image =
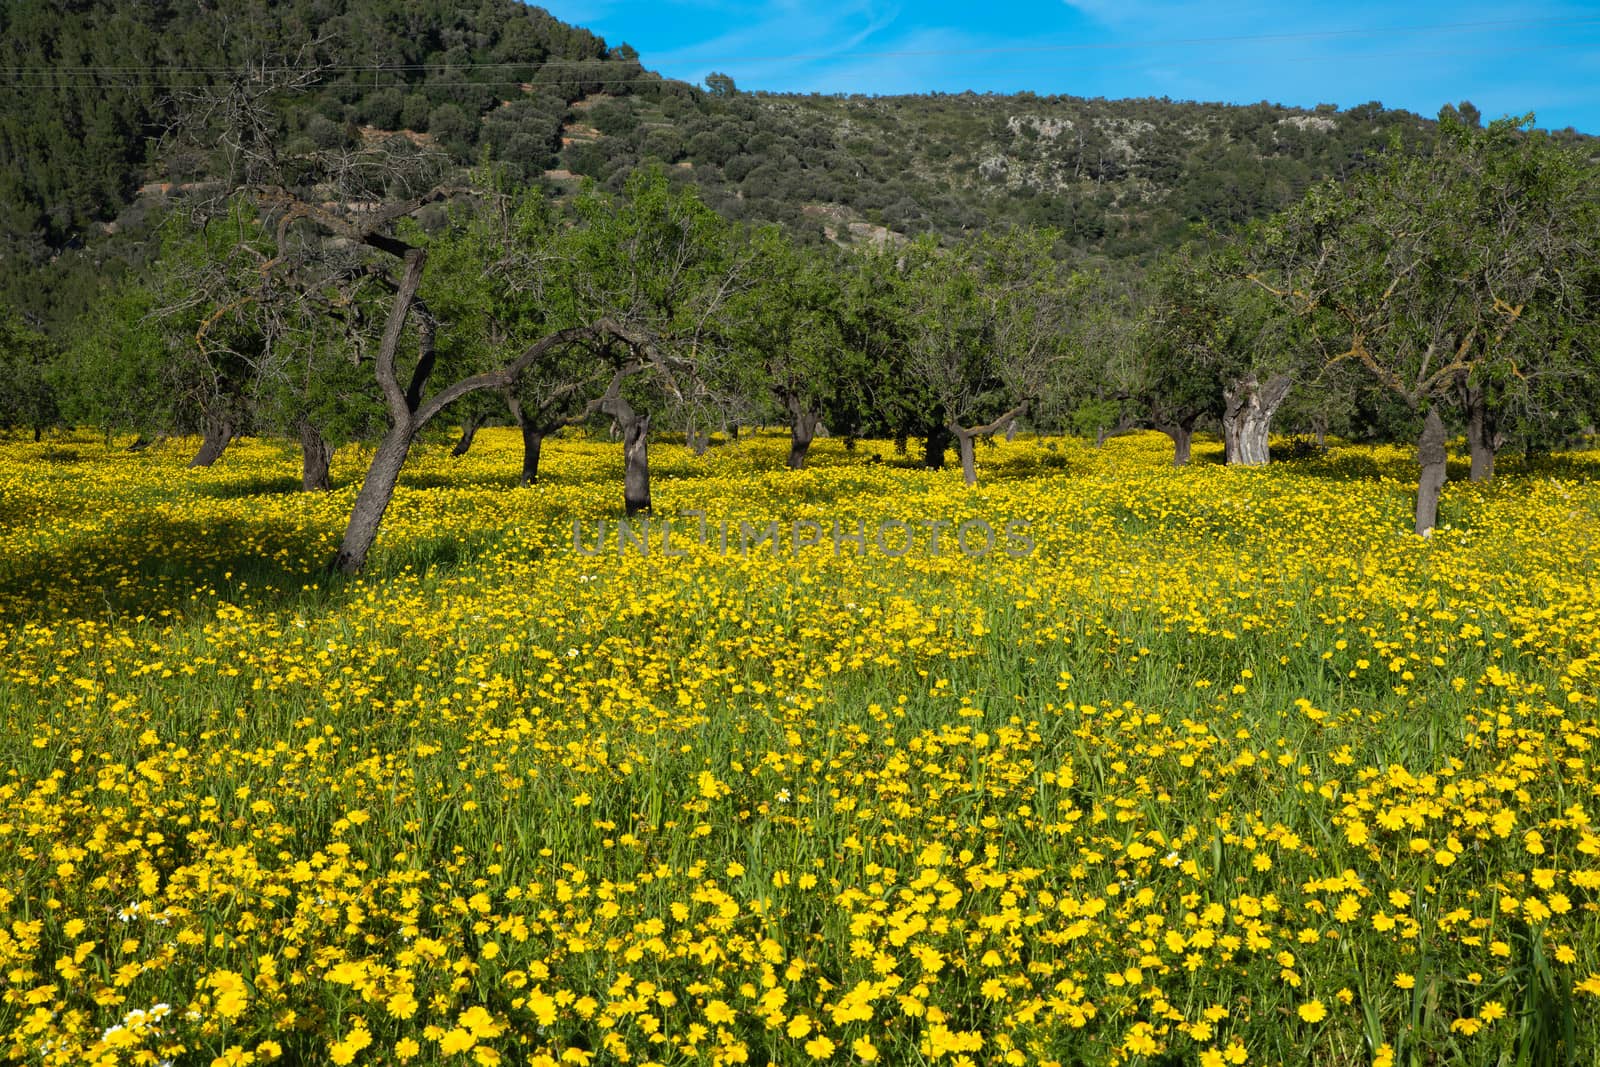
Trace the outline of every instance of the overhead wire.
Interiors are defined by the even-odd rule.
[[[1145,39],[1140,40],[888,50],[860,50],[804,53],[689,56],[675,57],[674,64],[749,63],[777,63],[884,58],[926,58],[1017,54],[1036,54],[1321,40],[1443,32],[1506,30],[1521,28],[1600,25],[1600,16],[1503,19],[1336,30]],[[637,59],[596,58],[592,59],[509,60],[477,63],[335,64],[314,68],[323,75],[481,71],[516,68],[591,70],[613,64],[649,75]],[[40,84],[62,85],[62,75],[85,75],[96,78],[123,75],[237,75],[243,71],[238,67],[156,65],[133,66],[61,65],[42,67],[0,67],[0,77],[48,76],[52,81]],[[299,69],[285,65],[252,64],[242,69],[269,74]],[[515,79],[506,78],[454,83],[490,85],[519,84]],[[1583,47],[1585,42],[1570,41],[1547,48]],[[1385,55],[1400,58],[1418,53],[1408,50]]]
[[[1493,57],[1516,54],[1545,53],[1596,48],[1596,44],[1572,41],[1553,44],[1477,49],[1420,49],[1382,52],[1307,54],[1273,57],[1274,62],[1291,63],[1339,62],[1349,64],[1382,60]],[[451,86],[493,88],[559,88],[559,79],[573,79],[600,89],[637,85],[643,79],[691,85],[695,83],[631,64],[628,77],[585,77],[582,70],[540,77],[541,64],[530,80],[515,78],[473,78],[434,83],[438,87]],[[0,81],[0,91],[15,89],[100,88],[116,84],[123,71],[107,72],[88,79],[63,79],[38,74],[25,81]],[[1070,68],[1075,74],[1142,69],[1162,60],[1148,59],[1121,63],[1075,64]],[[866,95],[842,86],[819,90],[752,90],[765,95],[822,95],[826,96],[889,95],[877,90]],[[129,79],[121,84],[132,86],[156,84],[172,88],[201,87],[202,81],[177,81],[158,82],[153,79]],[[368,83],[374,91],[386,88],[421,89],[424,82],[396,79]],[[1006,74],[1055,71],[1060,66],[1007,67]],[[367,67],[345,69],[348,74],[396,73]],[[440,72],[461,68],[429,67]],[[244,73],[236,69],[225,72],[230,75]],[[316,73],[326,75],[331,71],[320,68]]]

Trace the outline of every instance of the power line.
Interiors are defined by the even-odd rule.
[[[1557,44],[1485,49],[1415,49],[1402,51],[1310,54],[1274,57],[1277,62],[1302,63],[1336,62],[1353,63],[1377,60],[1481,57],[1553,52],[1593,47],[1585,42],[1568,41]],[[9,89],[103,88],[127,71],[118,69],[113,72],[72,80],[52,79],[39,75],[0,86],[0,92]],[[505,89],[514,88],[560,88],[559,83],[544,82],[536,77],[533,81],[513,79],[472,79],[431,84],[436,88],[461,87]],[[677,81],[681,84],[693,84],[640,69],[634,76],[623,78],[586,78],[579,74],[567,75],[587,87],[602,89],[635,86],[642,80]],[[1066,69],[1075,74],[1142,69],[1149,65],[1147,61],[1085,65],[1074,65]],[[396,81],[367,85],[374,91],[388,88],[425,89],[429,83]],[[847,88],[811,91],[819,95],[854,95]],[[793,95],[794,91],[751,90],[749,94]],[[1046,71],[1064,69],[1059,67],[1032,66],[1029,71]],[[150,79],[132,78],[126,84],[152,84]],[[358,73],[373,73],[373,68],[351,68]],[[1007,73],[1017,73],[1021,68],[1008,68]]]
[[[899,58],[1121,50],[1141,48],[1342,39],[1449,31],[1502,30],[1521,28],[1600,25],[1600,16],[1508,19],[1342,30],[1073,43],[907,50],[870,50],[838,52],[689,56],[674,63],[766,62],[770,63],[867,58]],[[592,69],[597,66],[620,65],[646,73],[637,59],[596,59],[509,60],[486,63],[340,64],[316,68],[318,73],[355,74],[485,70],[522,67]],[[190,67],[152,65],[144,66],[65,66],[0,68],[0,76],[39,74],[192,74],[230,75],[242,73],[239,67]],[[275,73],[296,68],[261,66],[262,73]]]
[[[1128,41],[909,50],[861,51],[805,54],[690,57],[674,61],[684,63],[725,62],[776,62],[825,59],[931,57],[963,55],[1112,50],[1158,47],[1365,37],[1458,30],[1528,28],[1544,26],[1600,24],[1600,16],[1566,18],[1494,20],[1384,28],[1138,40]]]
[[[490,63],[474,63],[464,64],[437,62],[406,64],[337,64],[309,68],[314,73],[422,72],[450,70],[480,70],[484,69],[568,67],[589,68],[609,65],[644,70],[637,59],[581,59],[513,60]],[[300,71],[299,67],[248,64],[242,67],[188,67],[168,65],[130,66],[61,66],[0,68],[0,74],[8,73],[39,74],[53,73],[140,74],[147,73],[232,75],[242,73]]]

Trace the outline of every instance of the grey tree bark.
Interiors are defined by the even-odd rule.
[[[451,455],[456,458],[464,457],[469,451],[475,440],[476,433],[487,421],[487,416],[480,414],[475,414],[463,423],[461,435],[456,444],[452,449]]]
[[[791,415],[791,445],[786,462],[789,470],[799,470],[804,467],[809,449],[812,444],[821,418],[803,409],[797,400],[793,400],[787,405]]]
[[[1471,461],[1470,480],[1474,482],[1490,482],[1493,477],[1497,452],[1502,442],[1498,434],[1483,389],[1474,387],[1464,387],[1463,398],[1467,416],[1466,427],[1466,437]]]
[[[987,424],[971,427],[963,427],[952,423],[946,428],[956,442],[962,466],[964,483],[970,488],[977,484],[975,462],[975,441],[979,437],[996,432],[1007,424],[1014,426],[1029,404],[1025,401]]]
[[[331,488],[330,475],[332,449],[318,429],[307,420],[301,419],[298,425],[298,434],[302,450],[302,491],[327,491]]]
[[[1191,458],[1192,436],[1193,428],[1197,419],[1192,417],[1177,421],[1158,424],[1156,428],[1171,438],[1174,445],[1174,466],[1185,466]]]
[[[1293,377],[1287,374],[1272,375],[1264,384],[1252,373],[1224,389],[1225,408],[1222,419],[1226,462],[1233,465],[1267,465],[1270,461],[1268,438],[1273,417],[1292,387]]]
[[[220,459],[234,435],[234,427],[231,420],[223,419],[208,422],[204,430],[201,447],[189,464],[190,468],[208,468]]]
[[[625,398],[615,394],[606,396],[599,409],[612,417],[622,437],[624,456],[624,494],[625,514],[629,516],[651,512],[651,499],[648,454],[648,433],[650,418],[649,414],[637,412]]]
[[[1435,407],[1430,407],[1426,414],[1418,446],[1418,458],[1420,470],[1415,519],[1415,531],[1419,536],[1428,534],[1436,525],[1439,499],[1446,477],[1446,462],[1447,456],[1444,425]]]
[[[615,368],[607,389],[575,410],[565,410],[569,399],[594,383],[587,380],[574,380],[550,389],[541,397],[539,406],[530,412],[525,409],[515,385],[508,385],[501,389],[512,419],[520,429],[523,443],[522,486],[530,486],[538,482],[543,440],[563,428],[580,423],[603,409],[608,399],[615,396],[624,381],[645,369],[647,363],[636,360]],[[598,329],[605,330],[610,324],[602,322]],[[565,331],[570,335],[586,331]]]
[[[526,486],[537,485],[544,433],[536,426],[525,423],[521,428],[523,444],[523,460],[520,484]]]
[[[964,483],[969,487],[974,487],[977,483],[975,464],[975,434],[962,430],[956,430],[953,434],[956,440],[959,455],[962,468]]]
[[[334,561],[334,568],[345,574],[352,575],[360,570],[375,539],[412,443],[413,431],[408,424],[394,424],[384,436],[364,479],[350,518],[343,541]]]
[[[402,394],[394,374],[395,357],[407,317],[416,298],[426,260],[425,249],[410,249],[404,256],[406,267],[390,310],[377,359],[379,381],[384,391],[391,423],[381,442],[359,492],[333,565],[340,572],[351,576],[360,570],[374,541],[418,426],[413,396],[419,398],[422,385],[414,373],[412,390]],[[433,332],[425,316],[422,320],[422,347],[418,367],[432,367]]]

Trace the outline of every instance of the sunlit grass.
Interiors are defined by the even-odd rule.
[[[298,494],[288,445],[244,441],[214,469],[188,472],[179,442],[131,456],[91,440],[0,445],[0,716],[8,775],[0,786],[0,1032],[10,1058],[51,1062],[352,1062],[1549,1063],[1600,1055],[1600,855],[1594,768],[1600,496],[1591,457],[1507,463],[1491,487],[1450,483],[1434,538],[1408,534],[1412,462],[1406,450],[1346,448],[1318,461],[1230,471],[1202,444],[1194,467],[1172,470],[1164,437],[1015,442],[980,451],[981,486],[902,463],[887,443],[820,441],[807,472],[781,470],[786,439],[750,436],[706,453],[653,445],[657,515],[703,510],[709,524],[911,522],[919,546],[901,558],[822,543],[796,552],[691,546],[683,556],[575,552],[573,534],[621,511],[617,446],[564,439],[546,448],[543,485],[519,489],[515,434],[486,430],[465,460],[420,447],[362,578],[326,578],[363,457],[340,453],[333,494]],[[1025,524],[1031,552],[962,553],[949,532],[966,519]],[[950,521],[938,554],[921,520]]]

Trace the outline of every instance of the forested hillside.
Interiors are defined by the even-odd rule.
[[[965,94],[875,98],[773,95],[740,91],[729,78],[712,77],[708,91],[644,71],[635,53],[513,0],[461,5],[435,0],[249,0],[220,7],[193,0],[124,5],[95,0],[18,0],[0,9],[0,224],[0,298],[47,325],[77,315],[124,265],[142,259],[151,220],[184,190],[203,185],[228,165],[224,153],[175,152],[163,135],[201,92],[288,69],[305,72],[302,87],[280,98],[281,135],[287,151],[356,149],[399,136],[444,147],[459,164],[500,160],[515,179],[565,194],[590,177],[616,190],[639,163],[659,159],[725,217],[782,222],[806,240],[879,240],[931,231],[949,235],[1017,223],[1057,227],[1071,249],[1121,259],[1176,245],[1197,222],[1225,226],[1266,215],[1297,200],[1315,180],[1359,172],[1395,141],[1416,144],[1433,123],[1374,103],[1343,110],[1046,97]]]
[[[178,115],[197,107],[199,93],[287,69],[307,72],[302,90],[284,94],[279,112],[286,151],[329,149],[403,129],[446,145],[464,162],[485,146],[495,157],[545,164],[554,156],[570,103],[619,80],[643,74],[626,49],[609,50],[597,37],[513,0],[484,0],[475,7],[438,0],[244,0],[219,6],[198,0],[167,0],[131,5],[92,0],[19,0],[0,5],[0,218],[0,297],[40,315],[80,309],[100,281],[144,252],[138,238],[155,207],[176,189],[204,182],[227,164],[222,151],[203,156],[167,150],[164,135]],[[58,256],[89,246],[91,254]]]

